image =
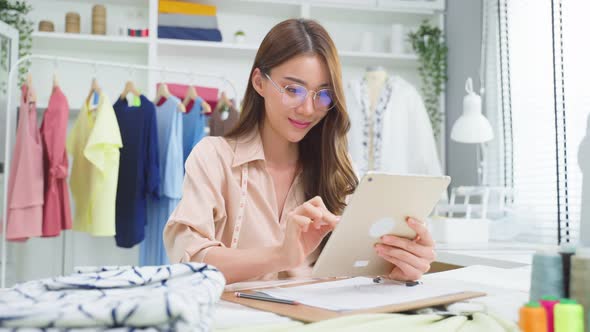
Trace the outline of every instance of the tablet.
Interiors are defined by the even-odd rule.
[[[424,221],[428,217],[450,182],[450,177],[446,176],[399,175],[370,172],[364,176],[344,211],[341,220],[331,235],[313,268],[312,277],[337,277],[376,276],[387,275],[391,272],[393,265],[376,254],[374,246],[382,235],[390,234],[410,239],[415,238],[416,234],[407,224],[405,220],[408,216]]]

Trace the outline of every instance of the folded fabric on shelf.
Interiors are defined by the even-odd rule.
[[[216,6],[187,2],[179,1],[163,0],[159,0],[158,11],[160,13],[186,14],[191,15],[199,15],[216,16]]]
[[[190,28],[213,29],[218,29],[218,22],[216,16],[196,15],[174,14],[170,14],[162,13],[158,15],[158,24],[162,26],[173,26]]]
[[[125,331],[151,327],[159,330],[208,331],[211,327],[214,306],[218,301],[225,285],[225,279],[218,270],[205,264],[189,263],[161,266],[107,268],[85,273],[77,273],[67,276],[31,281],[0,291],[0,328],[9,328],[13,331],[37,331],[50,327],[58,331],[76,329],[109,330]]]
[[[193,40],[212,41],[221,42],[223,38],[219,29],[210,29],[192,28],[173,26],[166,26],[158,25],[158,37],[161,38],[179,39],[186,40]]]

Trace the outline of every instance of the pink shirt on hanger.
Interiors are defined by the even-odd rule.
[[[62,230],[71,229],[72,224],[69,195],[67,182],[68,170],[68,158],[66,150],[66,140],[69,112],[69,105],[66,97],[63,93],[60,88],[56,86],[53,89],[48,105],[47,109],[44,114],[41,129],[41,134],[43,145],[43,149],[45,180],[45,190],[43,214],[43,225],[42,229],[44,237],[58,236]]]
[[[8,181],[7,212],[7,240],[25,240],[30,237],[42,236],[43,191],[44,187],[42,149],[41,139],[37,124],[36,103],[30,100],[32,93],[25,85],[21,91],[21,99],[19,111],[19,118],[12,161],[10,165],[10,175]]]

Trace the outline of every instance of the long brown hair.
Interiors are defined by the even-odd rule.
[[[335,106],[328,113],[299,143],[299,156],[303,171],[302,176],[306,200],[317,195],[321,196],[328,209],[335,214],[341,214],[346,204],[344,199],[355,190],[359,180],[355,176],[347,150],[347,133],[350,127],[350,122],[346,109],[341,77],[341,66],[334,43],[325,29],[316,21],[304,19],[289,19],[278,24],[268,32],[261,44],[252,67],[243,103],[240,120],[231,132],[226,137],[237,138],[250,132],[264,120],[264,100],[255,90],[251,81],[254,70],[258,68],[264,73],[270,73],[271,69],[299,55],[319,55],[327,65],[330,73],[331,88],[334,92]]]

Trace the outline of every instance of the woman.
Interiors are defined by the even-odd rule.
[[[164,241],[171,263],[191,261],[211,264],[224,273],[228,283],[252,279],[309,275],[311,263],[317,258],[317,249],[323,239],[335,227],[344,208],[347,195],[352,194],[358,183],[348,155],[346,135],[350,125],[344,104],[340,64],[334,44],[325,29],[316,22],[303,19],[291,19],[278,24],[266,35],[257,53],[246,90],[240,122],[226,137],[207,137],[196,146],[187,160],[183,197],[164,229]],[[378,254],[395,265],[389,277],[400,280],[417,279],[428,270],[434,258],[433,242],[427,230],[419,221],[408,219],[408,223],[419,235],[413,241],[385,235],[375,247]]]

